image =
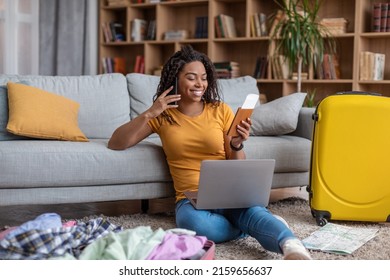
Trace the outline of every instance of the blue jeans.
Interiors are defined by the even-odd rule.
[[[195,231],[197,235],[205,236],[216,243],[226,242],[240,237],[247,234],[253,237],[267,250],[274,252],[281,253],[280,244],[290,238],[295,238],[294,234],[284,223],[273,216],[266,208],[259,206],[249,208],[235,209],[199,210],[194,208],[187,198],[176,203],[176,223],[179,228],[183,228]]]

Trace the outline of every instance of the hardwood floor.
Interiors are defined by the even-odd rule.
[[[138,201],[121,201],[90,203],[68,204],[46,205],[7,206],[0,207],[0,228],[7,226],[15,226],[32,219],[43,213],[52,212],[58,213],[63,219],[74,219],[81,218],[86,216],[103,214],[107,216],[115,216],[138,213],[141,213],[141,202],[137,200]],[[293,188],[285,188],[272,190],[270,200],[271,202],[295,196],[301,197],[308,200],[308,194],[305,187],[295,187]],[[150,200],[148,213],[157,213],[174,211],[174,201],[173,197],[168,199],[158,199]]]

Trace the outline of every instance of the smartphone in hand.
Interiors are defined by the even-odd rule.
[[[177,77],[175,77],[175,79],[172,85],[173,85],[173,89],[166,95],[176,95],[178,93],[177,90]],[[177,102],[172,102],[167,105],[177,105]]]

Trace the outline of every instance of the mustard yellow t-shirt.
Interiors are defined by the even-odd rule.
[[[152,130],[160,136],[164,150],[173,180],[176,193],[176,202],[185,197],[183,192],[197,190],[198,186],[200,170],[200,164],[202,160],[209,159],[219,160],[226,159],[226,155],[224,147],[224,134],[228,129],[234,117],[232,109],[226,103],[220,103],[219,107],[211,104],[205,104],[204,110],[200,115],[193,117],[186,116],[176,109],[168,109],[172,117],[177,123],[170,124],[169,122],[160,116],[147,122]]]

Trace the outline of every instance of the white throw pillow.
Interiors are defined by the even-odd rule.
[[[218,79],[217,83],[224,102],[230,106],[234,112],[242,105],[245,99],[248,94],[259,94],[259,90],[257,86],[257,80],[250,76],[243,76],[238,78],[226,79]]]
[[[156,94],[158,85],[160,81],[160,76],[149,75],[145,74],[135,73],[131,73],[126,75],[127,83],[130,94],[130,115],[131,119],[133,119],[151,107],[153,103],[153,96]]]
[[[252,124],[250,133],[257,136],[274,135],[281,135],[293,132],[297,126],[299,113],[305,99],[307,93],[294,93],[271,101],[255,108],[251,116]]]

